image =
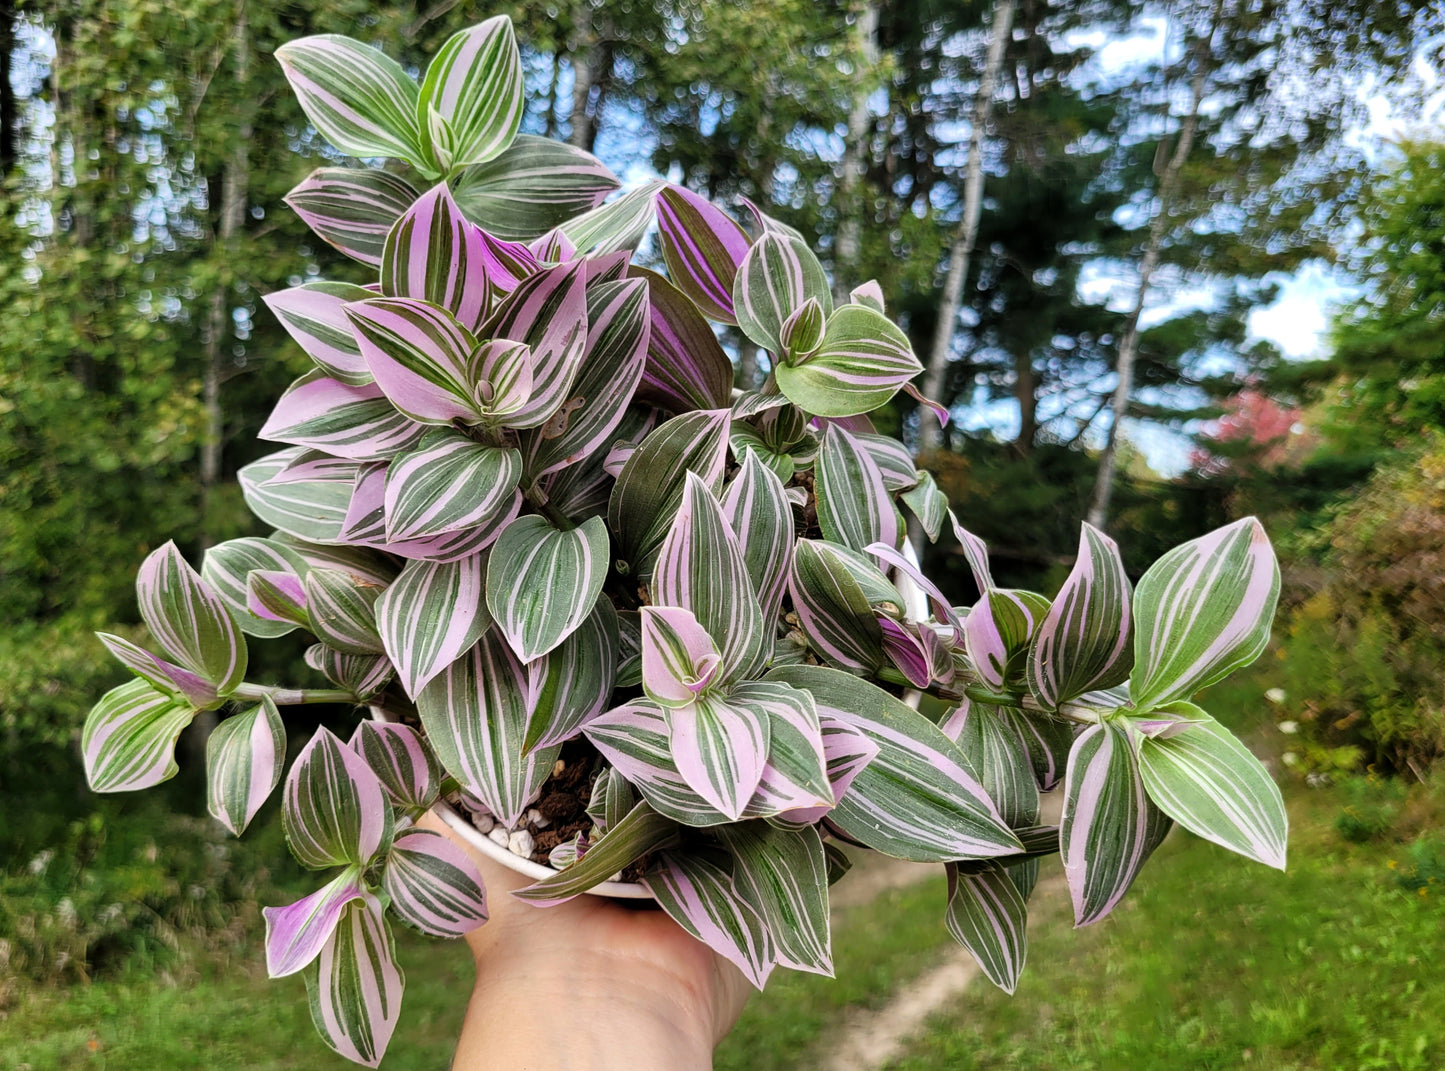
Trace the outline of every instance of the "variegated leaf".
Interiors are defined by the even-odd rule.
[[[655,812],[644,800],[589,847],[584,856],[565,870],[514,892],[516,898],[542,906],[552,906],[566,901],[607,880],[611,874],[626,867],[636,860],[674,840],[677,832],[677,823]]]
[[[866,431],[856,432],[847,428],[847,420],[827,421],[828,426],[848,431],[854,438],[861,449],[865,450],[879,468],[885,486],[890,493],[903,491],[916,485],[924,475],[915,468],[913,457],[899,440],[893,437]]]
[[[729,441],[734,458],[741,464],[750,456],[754,456],[766,466],[781,483],[791,479],[797,467],[796,461],[790,454],[776,452],[769,447],[757,429],[747,422],[734,420],[729,431]]]
[[[991,574],[986,545],[982,539],[965,529],[950,510],[949,516],[955,536],[959,542],[961,551],[969,565],[977,588],[981,595],[993,588],[994,584]]]
[[[969,759],[989,797],[993,800],[1005,822],[1012,828],[1023,828],[1038,823],[1040,808],[1039,793],[1027,747],[1014,721],[1003,716],[1002,709],[965,698],[960,706],[940,727]]]
[[[584,725],[583,732],[613,768],[637,789],[655,810],[680,823],[696,827],[710,827],[730,820],[710,804],[682,778],[670,749],[670,729],[662,708],[646,700],[637,700],[606,712]]]
[[[784,352],[781,335],[783,325],[793,313],[811,298],[818,300],[826,318],[832,311],[832,301],[826,275],[816,257],[801,239],[767,231],[750,247],[740,263],[733,283],[733,309],[739,327],[748,338],[776,353]]]
[[[832,425],[825,430],[814,469],[818,522],[826,539],[860,551],[871,544],[882,543],[890,547],[898,546],[902,529],[898,512],[880,469],[865,446],[840,426]]]
[[[187,563],[171,540],[146,557],[137,574],[136,586],[140,615],[163,652],[176,662],[213,685],[220,696],[228,696],[243,679],[247,664],[247,641],[223,601]]]
[[[649,605],[642,608],[640,637],[642,685],[650,700],[662,707],[677,708],[688,706],[717,682],[722,662],[716,643],[691,610],[682,607]]]
[[[657,427],[629,457],[612,490],[608,508],[608,523],[615,536],[614,551],[623,575],[646,575],[682,501],[688,471],[698,474],[711,491],[720,489],[726,458],[726,433],[729,415],[728,410],[711,410],[682,414]]]
[[[384,655],[368,655],[346,654],[332,649],[323,644],[314,644],[303,655],[306,664],[321,673],[339,687],[349,692],[357,703],[365,703],[379,695],[391,681],[395,674],[394,667]]]
[[[620,648],[617,615],[608,599],[603,597],[597,600],[591,614],[547,656],[546,670],[526,732],[523,747],[526,752],[559,744],[573,737],[584,724],[602,712],[610,699],[615,684]]]
[[[944,632],[951,632],[950,642],[956,642],[963,637],[963,624],[957,613],[937,586],[925,576],[915,561],[893,547],[879,542],[864,548],[865,552],[891,568],[917,586],[927,600],[934,618],[941,626],[945,626]]]
[[[850,293],[850,299],[851,303],[870,307],[881,314],[885,312],[884,294],[880,285],[876,280],[871,280],[853,289]]]
[[[248,609],[252,614],[263,619],[286,623],[295,626],[310,629],[310,624],[304,581],[294,574],[286,571],[253,570],[248,576],[247,583]]]
[[[521,455],[514,449],[483,445],[456,433],[440,432],[422,442],[419,448],[394,458],[387,471],[385,489],[386,534],[388,543],[401,543],[465,529],[484,528],[499,533],[520,508],[520,492],[517,487],[521,472]]]
[[[828,817],[843,833],[866,846],[896,857],[918,861],[946,861],[1004,856],[1021,851],[1021,843],[1003,821],[962,752],[934,724],[881,689],[839,670],[810,666],[787,666],[772,670],[767,677],[812,693],[820,716],[828,716],[860,729],[879,746],[879,754],[860,771]]]
[[[734,964],[756,988],[762,989],[775,963],[775,952],[768,929],[755,909],[739,894],[726,865],[728,860],[693,851],[689,852],[662,851],[642,879],[664,911],[688,933]]]
[[[348,745],[361,756],[378,779],[391,802],[402,810],[424,810],[435,802],[440,792],[442,773],[434,754],[415,729],[402,723],[368,721],[359,724]]]
[[[945,921],[951,935],[971,953],[989,979],[1010,995],[1014,992],[1025,963],[1027,948],[1027,911],[1025,899],[1007,872],[996,864],[975,872],[963,872],[956,864],[947,864],[948,904]]]
[[[723,509],[708,486],[695,472],[687,471],[682,501],[659,551],[651,585],[653,603],[660,606],[677,606],[690,610],[713,639],[722,658],[716,684],[723,686],[751,676],[766,654],[764,621],[746,564]]]
[[[202,561],[201,577],[226,604],[238,626],[247,634],[264,638],[272,638],[293,631],[291,623],[270,621],[253,614],[248,609],[247,578],[252,570],[281,571],[289,570],[300,576],[309,568],[304,559],[291,548],[273,540],[249,537],[225,541],[208,549]]]
[[[418,93],[416,84],[397,63],[376,49],[346,37],[327,34],[293,40],[276,49],[275,55],[311,124],[341,152],[357,157],[397,157],[422,166],[427,163],[416,118]]]
[[[267,538],[270,543],[278,544],[301,560],[305,568],[325,568],[339,570],[359,580],[382,586],[389,584],[397,575],[400,568],[389,559],[366,547],[315,544],[283,532],[274,532]]]
[[[848,723],[825,711],[817,711],[826,764],[826,773],[835,803],[843,799],[857,776],[880,753],[880,745],[861,729]],[[789,821],[810,823],[821,820],[831,807],[784,811],[783,817]],[[774,739],[778,738],[776,721],[774,727]],[[770,755],[770,765],[776,752],[775,747]],[[769,778],[766,769],[763,780]]]
[[[1065,799],[1059,839],[1062,859],[1073,901],[1076,927],[1091,924],[1106,916],[1115,908],[1154,849],[1162,842],[1171,825],[1169,818],[1150,800],[1141,777],[1138,758],[1123,726],[1105,721],[1085,730],[1076,740],[1069,757],[1065,786]]]
[[[771,725],[766,708],[742,695],[705,692],[688,705],[663,710],[669,729],[669,751],[685,783],[732,821],[737,821],[758,788],[767,759]]]
[[[331,1048],[350,1061],[373,1068],[379,1066],[398,1020],[405,978],[396,963],[391,933],[382,912],[381,902],[369,892],[347,903],[332,935],[320,954],[316,977],[308,973],[307,984],[313,1023]]]
[[[873,671],[887,663],[881,628],[864,591],[834,545],[821,541],[799,539],[796,544],[788,582],[792,602],[810,646],[831,662],[848,669]]]
[[[595,830],[600,834],[618,823],[635,807],[639,799],[635,790],[620,773],[610,767],[603,766],[594,781],[587,812],[593,822]]]
[[[902,493],[901,498],[922,526],[930,542],[937,542],[949,509],[949,498],[937,485],[932,474],[925,471],[919,471],[917,483]]]
[[[381,293],[387,297],[424,300],[448,310],[465,329],[475,331],[487,312],[488,284],[486,273],[486,250],[480,230],[463,216],[444,181],[417,199],[398,220],[387,236],[381,263]]]
[[[662,251],[671,279],[710,319],[735,325],[733,290],[735,277],[751,243],[741,226],[701,196],[679,186],[669,185],[660,192],[658,203],[658,220]]]
[[[470,358],[477,348],[477,338],[445,308],[409,298],[371,298],[346,306],[345,311],[354,328],[360,351],[377,385],[396,408],[418,423],[447,426],[456,421],[471,424],[482,419],[470,379]]]
[[[1145,737],[1138,744],[1143,784],[1153,802],[1165,813],[1196,835],[1282,871],[1285,867],[1287,819],[1280,791],[1261,763],[1229,731],[1195,705],[1179,701],[1164,710],[1193,723],[1177,732]]]
[[[711,410],[729,406],[733,379],[732,367],[713,330],[693,302],[668,280],[643,268],[632,268],[628,275],[648,282],[650,307],[650,337],[645,369],[638,391],[639,397],[674,413],[684,413],[696,409]]]
[[[530,346],[532,386],[527,402],[506,418],[506,427],[522,429],[544,425],[569,398],[581,366],[588,334],[588,314],[585,267],[578,262],[544,270],[524,280],[494,311],[479,331],[480,338],[507,339]]]
[[[130,670],[158,690],[197,710],[209,709],[219,704],[216,688],[202,677],[182,667],[167,661],[122,637],[97,631],[96,635],[112,654]]]
[[[345,654],[370,655],[381,653],[384,648],[376,624],[375,605],[384,589],[380,586],[360,581],[339,570],[313,569],[307,573],[304,581],[311,629],[318,639],[332,648]]]
[[[419,192],[401,176],[373,167],[324,167],[317,169],[286,195],[285,201],[317,235],[343,253],[368,265],[379,266],[387,236],[398,219],[419,196]]]
[[[1029,689],[1045,705],[1053,709],[1083,693],[1124,683],[1134,660],[1129,642],[1131,626],[1130,587],[1115,541],[1088,524],[1083,525],[1076,563],[1037,630],[1027,668]]]
[[[453,194],[466,215],[492,235],[504,241],[529,240],[574,217],[592,210],[620,185],[616,177],[594,155],[560,141],[519,133],[508,148],[490,161],[468,167],[454,181]],[[513,286],[524,276],[514,276]]]
[[[595,256],[636,248],[651,225],[655,215],[657,194],[664,184],[659,181],[650,181],[560,225],[558,230],[571,241],[578,253]]]
[[[762,461],[755,452],[749,451],[743,459],[740,470],[728,485],[722,499],[723,511],[734,533],[765,620],[770,622],[777,614],[786,588],[795,540],[793,513],[781,481]]]
[[[780,330],[780,340],[786,360],[796,363],[801,361],[817,349],[823,338],[825,321],[821,305],[816,297],[810,297],[785,320]]]
[[[191,706],[155,689],[147,680],[137,679],[112,689],[104,695],[88,714],[81,737],[81,750],[88,783],[94,792],[131,791],[150,787],[174,776],[179,771],[174,759],[175,743],[181,732],[193,719],[195,712]]]
[[[388,847],[392,834],[392,814],[381,783],[361,757],[341,743],[327,728],[320,727],[293,764],[283,792],[283,826],[293,854],[303,865],[316,870],[339,865],[367,866]]]
[[[485,557],[471,555],[449,563],[410,561],[376,603],[376,620],[385,651],[396,668],[405,693],[415,700],[422,688],[477,642],[492,623],[485,606]]]
[[[738,683],[730,695],[731,699],[753,704],[766,712],[769,720],[769,740],[767,758],[757,789],[743,812],[744,817],[768,817],[780,815],[788,822],[806,824],[814,819],[804,816],[829,810],[837,802],[830,776],[834,756],[829,756],[817,710],[810,694],[777,682],[750,681]]]
[[[871,412],[892,398],[901,386],[923,370],[906,336],[893,322],[865,305],[842,305],[828,320],[825,335],[819,348],[798,364],[780,363],[775,372],[779,389],[793,402],[814,416],[843,417]]]
[[[549,776],[559,748],[539,748],[524,756],[522,747],[528,721],[541,684],[542,662],[524,667],[496,629],[489,629],[475,646],[424,687],[415,699],[427,738],[444,768],[484,803],[502,823],[514,824],[541,783]]]
[[[434,56],[421,83],[418,105],[418,117],[434,115],[445,121],[452,137],[446,160],[436,159],[442,171],[493,160],[511,144],[518,131],[524,111],[524,88],[521,61],[510,19],[505,16],[495,16],[451,36]]]
[[[495,623],[519,657],[528,663],[548,653],[580,626],[593,609],[607,574],[609,545],[605,524],[600,517],[590,518],[574,530],[560,531],[542,516],[528,515],[513,520],[501,533],[491,551],[487,573],[487,604]]]
[[[463,849],[441,834],[423,829],[411,829],[395,839],[382,873],[382,887],[390,898],[392,907],[402,919],[426,933],[440,937],[456,937],[464,935],[487,921],[488,913],[482,878],[475,864]]]
[[[268,976],[273,978],[285,977],[303,969],[315,960],[334,932],[348,903],[365,895],[360,867],[348,868],[319,890],[289,905],[262,908],[266,931],[265,946]]]
[[[380,462],[361,466],[339,538],[353,544],[355,549],[370,548],[403,558],[444,563],[454,562],[481,552],[493,542],[500,530],[516,516],[521,506],[520,492],[514,492],[511,505],[495,515],[490,523],[457,529],[437,535],[396,542],[386,539],[386,483],[389,466]],[[438,431],[438,437],[445,438],[448,433]]]
[[[1033,591],[989,589],[963,620],[964,636],[969,659],[985,684],[996,689],[1024,675],[1031,641],[1050,607],[1048,601]]]
[[[732,874],[735,888],[762,918],[772,938],[777,962],[791,968],[832,977],[833,971],[829,920],[827,869],[822,842],[816,829],[810,826],[796,830],[776,828],[761,820],[723,827],[721,836],[732,858]]]
[[[1255,659],[1267,644],[1280,588],[1279,568],[1269,540],[1258,520],[1251,516],[1175,548],[1154,563],[1139,582],[1135,597],[1134,668],[1130,675],[1130,698],[1140,712],[1188,697]]]
[[[339,541],[360,469],[359,463],[340,459],[330,459],[299,447],[292,447],[267,456],[240,469],[237,475],[247,507],[262,521],[301,540],[322,544]]]
[[[262,439],[296,445],[357,461],[385,460],[416,445],[426,428],[398,412],[375,383],[353,386],[314,370],[293,382],[279,400],[257,437]]]
[[[208,810],[236,836],[240,835],[280,782],[286,755],[286,733],[280,714],[270,697],[263,697],[259,705],[221,721],[207,740],[206,751]]]
[[[323,372],[343,383],[359,386],[372,382],[372,375],[362,355],[350,320],[344,310],[348,304],[373,297],[372,292],[353,284],[334,282],[315,282],[265,295],[264,301],[292,337]]]

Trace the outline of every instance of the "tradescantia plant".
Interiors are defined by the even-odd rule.
[[[1113,541],[1085,525],[1074,570],[1054,598],[995,585],[984,544],[961,526],[930,476],[867,419],[921,370],[873,282],[836,305],[821,265],[799,234],[750,205],[751,229],[692,192],[656,182],[609,199],[619,183],[588,153],[519,133],[523,80],[510,22],[497,17],[452,37],[417,81],[377,50],[340,37],[305,38],[277,52],[312,124],[339,152],[367,162],[319,168],[289,198],[316,233],[375,272],[368,286],[318,281],[268,296],[268,304],[316,364],[282,395],[260,435],[285,446],[239,473],[249,508],[275,532],[211,547],[196,573],[170,543],[147,558],[138,577],[139,608],[160,653],[101,636],[137,677],[99,701],[83,730],[84,765],[96,791],[142,789],[175,774],[174,741],[199,710],[229,710],[207,745],[210,811],[238,835],[284,778],[283,819],[293,854],[330,878],[310,897],[266,912],[269,973],[307,972],[314,1023],[338,1053],[375,1067],[395,1026],[404,981],[393,959],[389,918],[452,937],[487,920],[479,872],[452,841],[415,825],[428,808],[455,806],[517,854],[555,869],[516,895],[545,907],[623,877],[762,987],[774,966],[831,974],[828,888],[849,865],[838,845],[945,866],[950,880],[945,922],[996,984],[1012,992],[1025,961],[1025,908],[1043,856],[1060,853],[1080,926],[1109,913],[1173,823],[1270,866],[1284,866],[1286,823],[1279,793],[1257,760],[1191,699],[1263,649],[1278,590],[1278,567],[1259,523],[1245,519],[1165,554],[1132,591]],[[904,550],[902,505],[934,541],[952,531],[982,595],[973,607],[953,607]],[[300,629],[315,637],[305,659],[328,686],[282,686],[246,680],[247,642]],[[372,708],[348,743],[321,728],[285,772],[284,706],[340,702]],[[771,351],[773,371],[762,390],[738,392],[715,323]],[[587,804],[545,847],[531,842],[562,780]],[[1040,793],[1063,786],[1061,825],[1040,824]],[[922,691],[948,708],[937,724],[906,701]],[[650,234],[666,275],[638,264]]]

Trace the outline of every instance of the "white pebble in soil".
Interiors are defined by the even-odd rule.
[[[494,818],[489,814],[473,815],[472,821],[476,829],[483,834],[490,834],[493,830],[496,824]]]
[[[535,844],[532,834],[525,829],[521,829],[512,833],[507,844],[510,851],[514,854],[525,859],[530,859],[535,849]]]
[[[527,811],[526,816],[527,820],[539,829],[546,829],[550,824],[550,820],[543,816],[537,808],[532,808]]]
[[[488,834],[489,839],[496,843],[500,846],[505,848],[509,846],[509,836],[507,831],[499,826],[495,826]]]

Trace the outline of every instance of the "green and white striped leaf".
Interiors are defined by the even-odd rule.
[[[576,735],[582,725],[603,711],[610,699],[615,684],[620,645],[617,615],[608,598],[597,599],[590,615],[546,656],[546,670],[532,714],[528,721],[523,747],[526,752],[559,744]]]
[[[732,875],[735,888],[762,918],[772,938],[777,962],[790,968],[833,977],[829,918],[827,864],[818,830],[809,825],[797,830],[776,828],[765,821],[757,820],[723,827],[721,837],[732,857]]]
[[[882,632],[866,594],[837,546],[823,541],[799,539],[795,546],[788,584],[794,607],[810,646],[828,661],[850,670],[873,670],[888,664]]]
[[[1130,699],[1141,713],[1193,694],[1253,661],[1267,644],[1280,588],[1279,568],[1269,540],[1258,520],[1251,516],[1175,548],[1156,561],[1139,582],[1134,601],[1135,629],[1134,636],[1135,664],[1130,676]]]
[[[516,518],[501,533],[491,551],[487,572],[487,605],[493,619],[521,660],[530,662],[552,651],[588,617],[597,601],[608,567],[609,543],[605,524],[600,517],[591,517],[577,528],[561,532],[542,516],[529,515]]]
[[[206,751],[208,810],[237,837],[241,834],[281,781],[286,754],[286,733],[280,713],[270,697],[264,697],[258,705],[221,721],[207,740]]]
[[[372,382],[372,375],[363,358],[349,318],[344,311],[346,305],[373,297],[373,292],[349,283],[320,281],[266,294],[263,300],[291,336],[323,372],[340,382],[357,386]]]
[[[749,247],[738,268],[733,284],[733,310],[739,327],[749,339],[775,353],[784,353],[781,335],[784,323],[811,298],[817,300],[825,316],[832,314],[832,298],[826,275],[817,258],[800,238],[772,232],[766,232]]]
[[[399,65],[378,50],[344,36],[327,34],[293,40],[276,49],[275,55],[311,124],[338,150],[354,157],[398,157],[424,168],[428,162],[417,120],[418,86]]]
[[[290,547],[272,540],[253,537],[245,537],[220,543],[208,549],[202,561],[200,576],[224,602],[242,631],[252,636],[271,638],[289,633],[295,627],[289,623],[273,621],[251,613],[248,606],[247,577],[253,570],[272,571],[290,571],[299,577],[303,576],[309,567],[302,557]]]
[[[518,133],[510,146],[490,161],[468,167],[454,181],[453,196],[466,215],[490,234],[504,240],[531,240],[571,219],[592,210],[620,185],[617,179],[593,154],[556,140]]]
[[[150,787],[174,776],[179,771],[174,759],[175,740],[196,714],[192,707],[156,689],[146,680],[136,679],[108,691],[88,714],[81,737],[82,756],[88,783],[94,792],[131,791]]]
[[[304,581],[307,599],[306,607],[310,622],[310,629],[321,642],[344,654],[371,655],[382,653],[384,648],[377,626],[375,606],[384,589],[380,586],[365,582],[339,570],[313,569],[306,574]]]
[[[382,875],[382,887],[390,898],[392,909],[404,920],[424,932],[439,937],[459,937],[488,921],[488,911],[482,878],[475,864],[461,847],[439,833],[423,829],[412,829],[396,838],[388,855]]]
[[[298,447],[293,447],[267,456],[240,469],[237,475],[247,507],[262,521],[303,541],[322,544],[338,541],[361,467],[360,463],[332,458]]]
[[[387,236],[397,220],[420,196],[420,191],[399,175],[375,167],[324,167],[317,169],[286,195],[285,201],[318,236],[346,255],[371,266],[379,266]],[[345,286],[350,284],[309,284]]]
[[[136,588],[141,617],[165,655],[213,685],[220,696],[228,696],[243,679],[247,664],[247,641],[223,601],[187,563],[171,540],[146,557],[137,573]]]
[[[439,432],[423,441],[419,448],[396,457],[387,470],[385,488],[386,534],[388,542],[400,543],[467,529],[494,529],[499,533],[520,508],[521,493],[517,486],[521,473],[521,455],[514,449],[483,445],[454,432]]]
[[[301,864],[315,870],[344,865],[367,866],[390,846],[393,831],[392,812],[380,782],[358,753],[345,746],[326,728],[321,726],[300,753],[287,778],[283,796],[283,825],[292,853]]]
[[[771,621],[779,611],[793,555],[795,536],[793,513],[781,481],[754,451],[748,451],[743,458],[740,470],[729,483],[722,498],[723,511],[734,533],[765,621]]]
[[[1015,830],[1038,823],[1040,808],[1039,793],[1028,749],[1014,722],[1003,716],[1000,708],[965,699],[940,727],[956,743],[975,769],[986,792],[995,803],[1006,824]]]
[[[635,249],[651,226],[655,216],[657,194],[664,184],[660,181],[651,181],[562,224],[557,229],[573,243],[579,256],[595,256]]]
[[[97,631],[97,636],[113,656],[134,673],[160,691],[197,710],[204,710],[220,705],[215,687],[200,676],[170,662],[119,636]]]
[[[759,914],[739,893],[727,866],[731,863],[723,853],[693,851],[661,851],[642,880],[666,913],[691,935],[737,966],[753,986],[762,989],[775,964],[775,952],[768,929]]]
[[[440,792],[442,772],[434,754],[415,729],[401,723],[362,721],[348,745],[361,756],[380,781],[385,792],[394,805],[404,810],[424,810],[435,802]]]
[[[607,880],[613,874],[648,853],[662,847],[675,839],[678,827],[674,821],[656,812],[644,801],[638,804],[589,848],[584,856],[565,870],[514,892],[514,897],[542,906],[552,906],[566,901]]]
[[[385,651],[396,669],[405,693],[415,700],[422,688],[477,642],[492,623],[484,602],[486,555],[471,555],[449,563],[410,561],[377,601],[375,608],[378,628]]]
[[[322,644],[313,644],[303,655],[306,664],[321,673],[336,685],[350,693],[356,702],[365,703],[379,695],[391,681],[395,674],[393,664],[383,655],[357,655],[338,652]]]
[[[902,532],[901,520],[881,471],[870,452],[840,424],[830,424],[824,433],[814,468],[817,517],[824,536],[831,541],[861,552],[870,544],[881,543],[897,548]]]
[[[374,1068],[380,1065],[398,1019],[405,978],[396,963],[392,937],[379,899],[367,891],[346,904],[331,938],[320,952],[316,975],[306,974],[313,1024],[336,1053],[355,1063]]]
[[[919,471],[917,483],[902,493],[901,498],[921,524],[930,542],[937,542],[949,510],[949,501],[947,496],[937,485],[932,474],[926,471]]]
[[[1059,836],[1061,855],[1074,906],[1076,927],[1101,920],[1116,907],[1148,858],[1168,833],[1172,823],[1162,810],[1150,801],[1141,778],[1139,761],[1125,729],[1116,723],[1104,722],[1087,728],[1076,740],[1070,754],[1065,783],[1065,801]]]
[[[776,370],[778,388],[793,402],[813,415],[838,418],[868,413],[887,402],[906,383],[923,370],[905,334],[885,316],[866,306],[849,304],[838,308],[829,319],[821,346],[799,364],[780,363]]]
[[[433,156],[440,172],[485,162],[499,156],[514,140],[524,112],[524,88],[520,56],[509,17],[497,15],[451,36],[434,56],[422,81],[418,102],[418,126],[424,126],[432,114],[444,120],[452,138],[444,159],[433,144]]]
[[[1138,746],[1143,782],[1150,798],[1166,814],[1196,835],[1282,871],[1286,865],[1287,819],[1280,791],[1261,763],[1231,733],[1194,704],[1178,702],[1163,710],[1197,722],[1174,734],[1140,738]]]
[[[968,949],[988,978],[1007,993],[1013,994],[1025,963],[1027,950],[1026,924],[1027,920],[1026,897],[1022,895],[1007,871],[993,864],[977,872],[965,872],[955,864],[947,864],[948,906],[945,919],[948,930],[959,943]]]

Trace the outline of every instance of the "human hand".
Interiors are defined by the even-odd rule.
[[[586,894],[556,907],[540,908],[516,899],[509,893],[530,883],[526,877],[500,865],[465,844],[431,812],[418,824],[453,838],[476,863],[486,886],[490,920],[466,937],[477,964],[477,975],[453,1066],[454,1071],[557,1071],[695,1071],[712,1067],[712,1049],[735,1023],[751,989],[740,971],[683,930],[663,912]]]

